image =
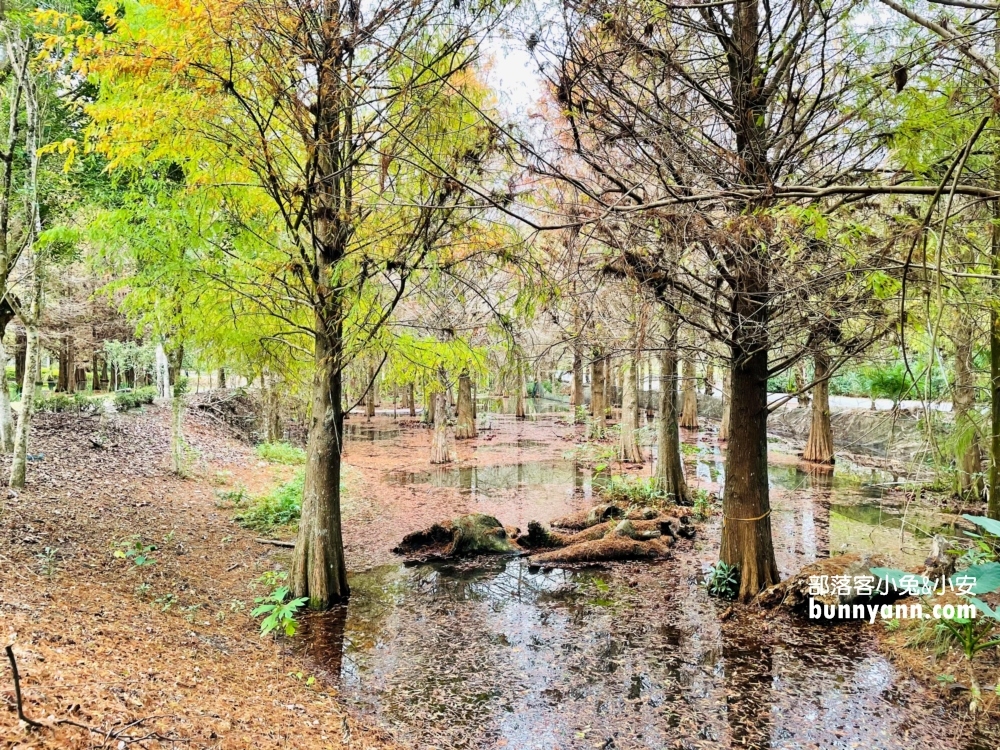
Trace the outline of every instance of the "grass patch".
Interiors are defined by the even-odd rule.
[[[267,494],[255,499],[245,511],[235,516],[235,520],[243,526],[258,532],[266,532],[276,527],[292,524],[300,518],[305,476],[304,471],[300,471],[290,480],[283,483]]]
[[[658,488],[656,480],[652,478],[637,477],[628,475],[611,476],[607,483],[596,488],[604,500],[610,503],[643,506],[662,504],[668,497]]]
[[[301,465],[306,463],[306,452],[301,448],[286,442],[276,442],[272,443],[266,442],[257,445],[255,449],[258,456],[263,459],[272,463],[276,463],[290,465]]]

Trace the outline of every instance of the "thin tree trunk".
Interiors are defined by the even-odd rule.
[[[2,334],[0,334],[0,373],[3,377],[0,381],[0,450],[5,453],[12,453],[14,444],[14,424],[11,406],[10,393],[6,370],[8,362],[8,356],[2,340]]]
[[[368,369],[368,387],[365,400],[366,404],[366,420],[370,421],[375,414],[376,395],[375,391],[376,387],[375,374],[375,368],[371,364]]]
[[[971,320],[964,310],[960,311],[955,333],[955,349],[953,405],[955,432],[957,437],[956,456],[958,492],[965,499],[979,499],[982,495],[982,460],[979,432],[971,415],[975,399],[975,381],[972,362],[973,336]]]
[[[653,371],[654,357],[648,357],[647,370],[647,376],[646,391],[647,395],[646,402],[646,419],[652,419],[654,415],[653,396]]]
[[[664,311],[661,322],[661,328],[664,340],[660,354],[659,407],[657,417],[657,427],[658,457],[655,475],[658,489],[677,504],[685,505],[690,501],[680,451],[680,440],[677,419],[677,318],[672,312]]]
[[[622,380],[623,384],[622,407],[622,417],[620,423],[620,435],[619,456],[620,460],[631,463],[643,463],[643,458],[637,439],[638,407],[635,370],[636,362],[634,357],[630,357],[622,364]]]
[[[21,408],[18,416],[13,443],[13,456],[9,486],[18,489],[25,487],[27,451],[31,423],[34,411],[35,384],[37,364],[40,359],[40,352],[37,323],[40,317],[41,293],[41,279],[36,259],[32,270],[34,287],[28,313],[22,320],[26,330],[26,346],[25,369],[21,395]]]
[[[468,370],[463,370],[459,376],[457,402],[457,420],[455,430],[455,439],[471,439],[477,436],[475,417],[473,411],[473,405],[471,381]]]
[[[571,405],[572,414],[571,418],[573,424],[578,424],[580,407],[584,406],[583,349],[578,337],[574,339],[573,346],[572,392]]]
[[[814,378],[817,382],[813,389],[812,418],[810,432],[803,456],[804,460],[816,463],[827,464],[834,464],[834,450],[829,402],[829,381],[825,378],[829,372],[830,363],[829,356],[824,352],[817,352],[814,356]]]
[[[706,359],[704,382],[704,392],[706,396],[714,396],[714,387],[715,383],[714,366],[710,361]]]
[[[414,382],[411,380],[408,385],[408,400],[409,414],[412,418],[416,416],[415,401],[415,389]]]
[[[699,428],[695,365],[692,353],[688,352],[684,355],[683,362],[682,403],[681,415],[679,422],[679,427],[690,429]]]
[[[310,606],[315,609],[325,609],[335,602],[345,600],[350,594],[341,530],[340,488],[343,424],[342,383],[343,333],[338,303],[328,303],[334,308],[323,315],[318,313],[316,323],[312,418],[308,439],[306,471],[299,528],[292,560],[291,585],[296,597],[308,597]]]
[[[516,363],[515,382],[516,393],[515,398],[515,419],[523,419],[526,417],[525,397],[524,363],[519,358]]]
[[[434,426],[432,440],[430,460],[431,464],[443,464],[451,461],[447,437],[447,419],[445,397],[443,393],[437,393],[434,398],[435,402],[434,409]]]
[[[809,406],[811,398],[809,391],[803,389],[807,384],[805,369],[805,359],[800,359],[796,365],[794,373],[794,385],[797,396],[797,402],[799,407],[804,407]]]
[[[591,379],[591,433],[589,437],[593,439],[600,439],[604,437],[606,429],[605,395],[604,391],[605,377],[605,360],[599,348],[595,348],[592,352]]]

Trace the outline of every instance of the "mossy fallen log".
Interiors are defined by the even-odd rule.
[[[602,504],[583,511],[560,518],[555,519],[551,522],[551,526],[559,528],[574,530],[582,530],[607,521],[624,517],[625,511],[621,508],[613,504]]]
[[[563,564],[652,559],[667,557],[670,539],[665,537],[643,541],[612,533],[600,539],[585,541],[565,547],[534,555],[529,558],[529,564],[539,566]]]
[[[406,535],[393,552],[400,555],[425,559],[458,557],[482,554],[513,554],[521,551],[511,538],[517,534],[517,529],[508,530],[496,518],[483,514],[470,514],[436,524],[422,530]]]

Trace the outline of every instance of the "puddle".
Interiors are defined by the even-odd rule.
[[[391,428],[380,425],[376,425],[363,422],[346,421],[344,425],[344,432],[346,441],[379,441],[397,438],[400,434],[400,428]]]
[[[698,582],[708,549],[654,564],[615,564],[578,571],[530,571],[524,559],[489,559],[470,565],[385,565],[352,575],[350,605],[307,621],[302,642],[313,667],[339,682],[341,698],[413,747],[538,750],[664,748],[887,748],[987,747],[954,739],[958,715],[935,694],[900,675],[880,653],[871,632],[854,624],[814,627],[791,618],[718,620],[722,604],[708,598]],[[791,464],[769,466],[776,554],[783,576],[815,559],[844,551],[876,549],[902,564],[924,560],[929,534],[947,532],[946,518],[928,511],[905,510],[881,495],[892,476],[839,463],[834,472],[806,472]],[[453,513],[486,512],[523,529],[529,519],[548,519],[588,505],[604,477],[569,459],[496,466],[443,468],[417,473],[389,472],[389,484],[459,490],[446,498]],[[723,453],[706,441],[687,450],[687,469],[714,482],[724,482]],[[713,546],[717,516],[701,535]]]
[[[415,747],[548,749],[555,748],[774,747],[913,748],[942,746],[951,715],[919,701],[919,692],[878,655],[864,630],[852,626],[812,627],[787,621],[769,623],[770,632],[759,633],[736,622],[719,623],[714,603],[669,563],[650,566],[616,566],[579,572],[530,572],[522,559],[492,561],[472,569],[434,564],[410,568],[386,566],[353,576],[350,606],[309,621],[304,635],[314,665],[340,680],[340,696]]]
[[[556,459],[547,461],[533,461],[510,464],[451,468],[442,467],[423,472],[390,471],[386,475],[386,482],[393,485],[412,484],[429,484],[436,487],[451,487],[459,489],[463,494],[486,497],[503,491],[535,487],[566,486],[572,492],[589,499],[593,497],[594,475],[593,471],[577,462]]]

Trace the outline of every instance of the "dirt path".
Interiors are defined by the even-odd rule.
[[[389,748],[393,743],[346,717],[331,687],[302,673],[288,645],[257,637],[257,623],[249,616],[254,597],[264,593],[252,583],[274,564],[274,551],[253,541],[254,535],[231,522],[231,512],[216,507],[216,490],[242,483],[251,493],[265,491],[291,472],[258,461],[250,448],[191,416],[185,432],[199,455],[193,479],[180,479],[168,473],[169,410],[153,407],[146,412],[95,418],[39,414],[26,490],[6,497],[0,522],[0,609],[4,628],[0,638],[14,640],[27,716],[37,720],[68,719],[100,729],[100,735],[67,725],[24,733],[13,711],[13,686],[6,663],[0,670],[0,748],[126,747],[129,739],[154,733],[187,742],[162,742],[159,747],[222,748]],[[139,566],[112,553],[137,540],[149,547],[156,564]],[[132,724],[122,739],[106,732]],[[0,456],[0,475],[6,476],[8,460]]]

